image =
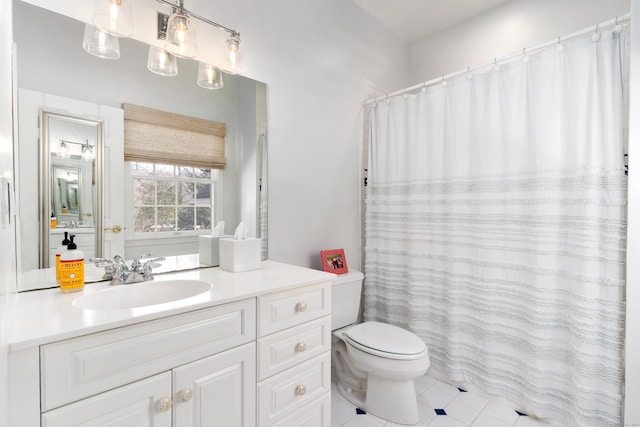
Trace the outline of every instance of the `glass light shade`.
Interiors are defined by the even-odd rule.
[[[221,67],[224,71],[230,74],[240,74],[246,72],[246,67],[242,55],[240,51],[240,40],[238,36],[232,36],[227,39],[227,55],[224,63]]]
[[[218,68],[212,65],[200,62],[199,64],[198,73],[197,84],[201,87],[208,89],[219,89],[223,87],[223,80],[222,71]]]
[[[147,66],[148,70],[156,74],[164,76],[174,76],[178,74],[177,58],[166,50],[166,49],[154,46],[150,46],[149,50]]]
[[[95,6],[94,10],[93,23],[102,30],[112,35],[122,37],[130,37],[133,33],[133,23],[132,4],[133,0],[95,0]]]
[[[166,40],[166,47],[168,51],[177,56],[185,58],[192,58],[196,56],[197,52],[197,37],[194,23],[187,15],[180,11],[171,15],[167,23]]]
[[[90,24],[86,24],[84,34],[83,43],[83,47],[85,51],[95,56],[106,59],[118,59],[120,56],[120,50],[118,37],[111,35]]]

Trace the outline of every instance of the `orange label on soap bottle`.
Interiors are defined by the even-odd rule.
[[[62,291],[67,290],[81,288],[84,286],[84,259],[78,260],[60,260],[60,287]]]

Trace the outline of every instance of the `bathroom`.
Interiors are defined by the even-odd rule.
[[[203,15],[237,29],[242,33],[248,69],[247,76],[268,84],[270,194],[269,199],[269,259],[320,269],[318,250],[330,247],[344,247],[350,267],[361,265],[360,198],[360,165],[362,102],[387,90],[392,91],[557,37],[628,12],[636,2],[568,1],[543,1],[511,0],[481,15],[441,31],[421,43],[411,44],[399,38],[361,10],[355,3],[341,1],[221,2],[186,2],[186,7],[196,9]],[[13,184],[11,144],[11,114],[12,104],[10,54],[11,45],[10,2],[3,2],[1,7],[3,24],[2,63],[2,86],[0,172],[2,179],[2,213],[12,196],[6,192]],[[629,263],[627,274],[627,333],[626,398],[628,402],[638,402],[640,387],[640,336],[638,314],[637,263]],[[7,295],[15,291],[16,276],[13,223],[2,217],[0,228],[0,238],[4,242],[0,266],[0,291]],[[6,396],[6,341],[0,337],[0,396]],[[628,259],[636,258],[635,222],[629,221]],[[640,410],[631,404],[626,407],[628,425],[640,424]],[[11,321],[10,311],[4,302],[0,310],[0,331],[5,331]],[[637,195],[637,183],[631,173],[628,194]],[[629,211],[636,210],[637,198],[629,197]],[[639,57],[632,41],[632,62]],[[0,411],[3,415],[6,401],[1,399]],[[638,121],[631,110],[631,124]],[[630,156],[631,170],[635,159]],[[509,31],[505,38],[500,31]]]

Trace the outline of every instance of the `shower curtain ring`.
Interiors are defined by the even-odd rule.
[[[465,76],[467,80],[471,80],[473,76],[472,75],[470,72],[470,68],[468,65],[467,70],[467,72]]]
[[[592,41],[595,42],[599,41],[601,37],[601,35],[599,32],[599,24],[596,24],[595,32],[594,33],[591,38],[592,38]]]

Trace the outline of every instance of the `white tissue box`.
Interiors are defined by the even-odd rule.
[[[223,236],[201,235],[199,238],[199,262],[201,265],[216,266],[220,266],[220,246],[219,241]]]
[[[230,238],[222,238],[219,240],[220,262],[220,268],[232,272],[238,272],[261,269],[261,239],[257,238],[238,239]]]

